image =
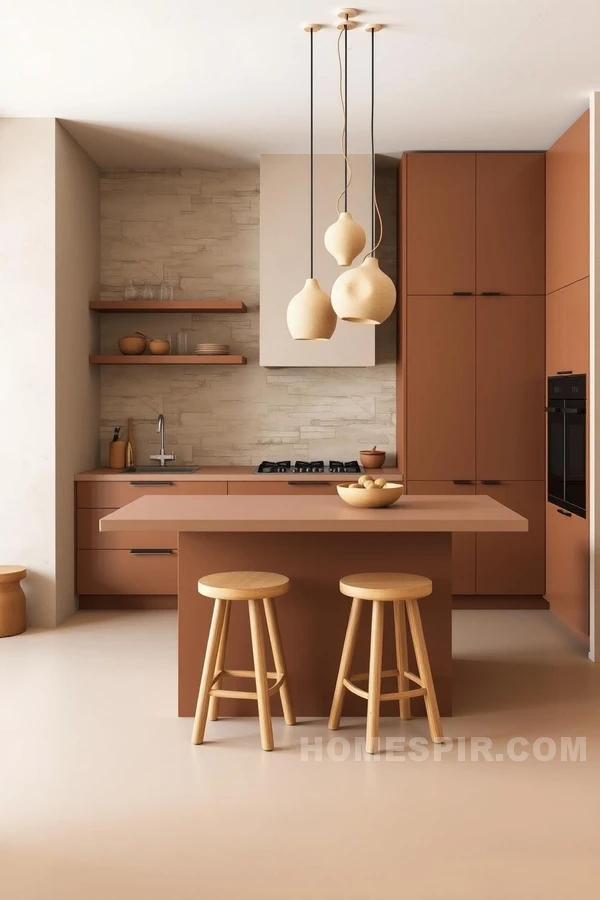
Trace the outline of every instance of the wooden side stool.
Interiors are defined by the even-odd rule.
[[[257,699],[262,749],[272,751],[274,744],[269,700],[274,693],[280,692],[285,722],[289,725],[296,725],[279,627],[273,599],[288,592],[290,584],[288,577],[274,573],[244,571],[213,574],[199,579],[198,593],[215,600],[200,685],[192,738],[192,744],[202,744],[207,718],[218,719],[218,698],[223,697]],[[248,601],[254,670],[228,670],[223,668],[226,648],[231,601]],[[221,684],[224,676],[254,678],[256,685],[256,692],[222,689]],[[263,604],[276,672],[267,672],[261,608]],[[268,679],[274,679],[274,684],[269,687]]]
[[[353,598],[329,720],[329,728],[336,731],[339,726],[345,688],[367,700],[367,721],[366,752],[377,753],[379,743],[379,727],[380,701],[399,700],[400,719],[410,719],[410,698],[423,696],[432,740],[439,743],[444,740],[427,649],[424,637],[418,601],[432,594],[433,585],[429,578],[417,575],[393,573],[365,573],[343,577],[340,582],[340,592]],[[363,600],[373,601],[372,616],[369,673],[350,675],[352,660],[355,649]],[[385,602],[393,602],[396,661],[397,669],[382,671],[382,659],[384,608]],[[405,605],[418,668],[418,676],[408,671],[407,638],[405,615]],[[381,678],[397,677],[398,691],[381,694]],[[353,682],[368,681],[368,691],[361,689]],[[417,689],[409,689],[408,681],[418,684]]]
[[[20,585],[20,581],[27,576],[27,569],[21,566],[0,565],[0,637],[14,636],[25,631],[26,627],[26,602],[25,595]]]

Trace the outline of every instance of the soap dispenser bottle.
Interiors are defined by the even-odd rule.
[[[123,469],[125,466],[125,451],[126,445],[125,441],[119,439],[120,431],[120,427],[115,427],[113,438],[109,446],[109,467],[112,469]]]

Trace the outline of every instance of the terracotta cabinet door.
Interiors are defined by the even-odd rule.
[[[477,297],[477,479],[484,479],[532,481],[545,478],[545,423],[546,381],[544,373],[545,345],[545,296],[527,296]]]
[[[476,534],[457,533],[452,536],[452,590],[454,594],[474,594],[476,590]],[[457,484],[451,481],[418,481],[407,484],[407,493],[419,495],[473,495],[477,492],[475,484]]]
[[[406,427],[407,443],[406,476],[408,481],[475,479],[475,297],[410,296],[407,301],[407,361]]]
[[[574,631],[583,635],[589,635],[589,545],[587,520],[575,515],[569,516],[552,504],[547,504],[546,517],[546,541],[547,551],[546,574],[546,596],[553,614]]]
[[[547,194],[546,199],[546,291],[550,293],[589,275],[589,112],[585,112],[546,153]]]
[[[477,534],[476,572],[477,594],[543,595],[545,587],[545,522],[546,488],[545,481],[507,481],[497,485],[477,485],[477,494],[486,494],[529,520],[529,531],[525,533],[505,534],[481,533]]]
[[[546,296],[546,371],[549,376],[560,372],[585,373],[589,372],[589,278],[584,278]]]
[[[545,293],[545,153],[478,153],[476,158],[477,234],[476,247],[477,293],[492,292],[513,295],[536,295]]]
[[[406,224],[407,294],[428,294],[451,295],[455,292],[475,292],[475,153],[409,153],[406,157]]]
[[[565,337],[566,319],[566,309],[564,300],[563,289],[546,295],[546,375],[553,375],[566,369],[566,341]]]

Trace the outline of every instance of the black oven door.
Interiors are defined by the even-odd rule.
[[[586,413],[585,402],[573,400],[566,400],[564,409],[565,431],[564,447],[565,489],[565,507],[578,515],[585,516],[586,504]]]
[[[548,419],[548,501],[563,506],[565,499],[565,417],[562,404],[559,400],[555,405],[547,407]]]

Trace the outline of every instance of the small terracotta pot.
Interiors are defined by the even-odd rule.
[[[146,348],[147,342],[145,335],[139,332],[134,333],[136,334],[125,336],[119,339],[118,344],[120,352],[125,355],[139,355],[143,354]]]
[[[375,447],[370,450],[360,451],[360,460],[362,465],[366,468],[379,468],[383,466],[385,461],[386,455],[385,451],[379,451]]]
[[[160,339],[154,338],[149,341],[148,347],[151,354],[156,355],[168,355],[170,348],[170,342],[165,339]]]

